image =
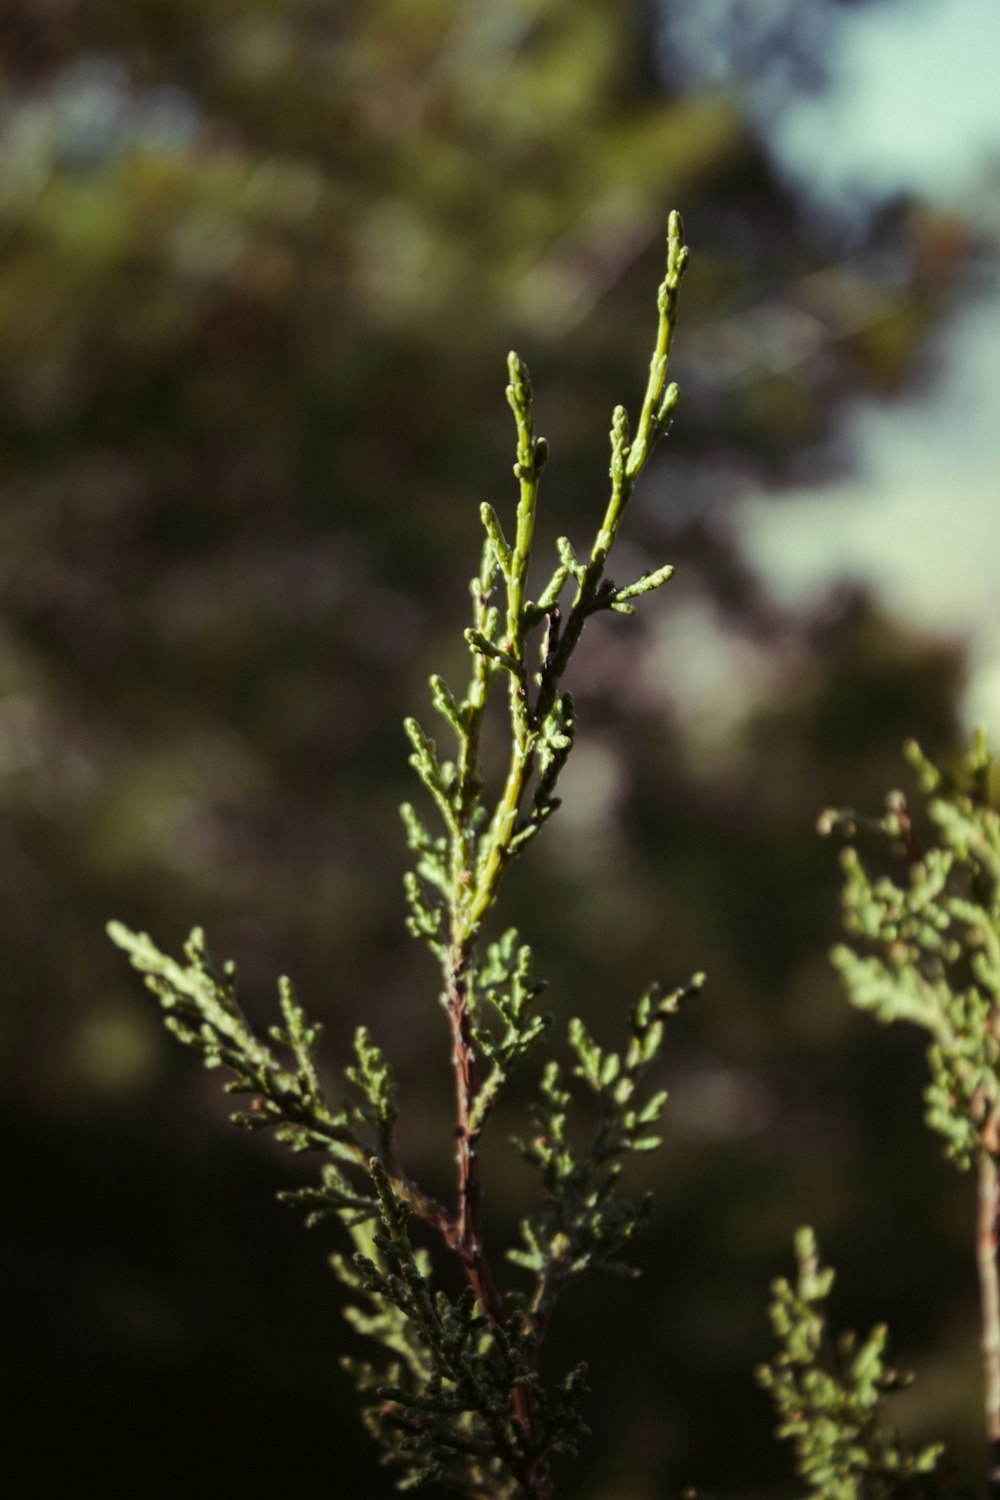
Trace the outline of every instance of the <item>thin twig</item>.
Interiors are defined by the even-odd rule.
[[[988,1474],[987,1493],[991,1500],[1000,1500],[1000,1281],[997,1264],[998,1215],[999,1211],[997,1162],[988,1150],[981,1149],[978,1158],[977,1268],[979,1277],[982,1321],[982,1350],[985,1392],[985,1416],[988,1447]]]
[[[469,987],[470,958],[459,949],[448,965],[447,1009],[452,1029],[453,1048],[452,1055],[456,1093],[456,1155],[458,1186],[458,1210],[444,1236],[461,1259],[470,1285],[490,1326],[506,1329],[506,1317],[485,1250],[482,1225],[482,1185],[479,1161],[479,1130],[472,1125],[480,1083],[472,1026]],[[531,1441],[537,1436],[537,1426],[529,1393],[520,1385],[511,1391],[511,1404],[518,1423]],[[528,1500],[550,1500],[551,1493],[546,1464],[533,1464],[526,1476],[518,1478]]]
[[[449,965],[447,1007],[452,1029],[452,1057],[456,1095],[456,1154],[458,1189],[458,1207],[448,1240],[461,1259],[477,1301],[491,1326],[506,1327],[502,1302],[494,1282],[484,1246],[481,1216],[482,1185],[479,1161],[479,1130],[472,1125],[480,1084],[468,991],[469,958],[459,951]],[[528,1394],[520,1386],[511,1394],[514,1411],[525,1432],[533,1433],[534,1423]]]

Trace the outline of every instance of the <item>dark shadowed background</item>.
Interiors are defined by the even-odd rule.
[[[901,1419],[978,1462],[979,1397],[971,1184],[955,1178],[920,1125],[920,1040],[880,1031],[846,1008],[824,956],[838,929],[836,855],[813,831],[825,803],[872,805],[901,778],[905,737],[947,755],[973,717],[1000,717],[996,479],[1000,118],[994,77],[1000,18],[990,0],[767,0],[29,0],[2,0],[0,15],[0,848],[4,1200],[2,1403],[38,1483],[99,1479],[107,1495],[271,1489],[383,1500],[392,1483],[374,1464],[337,1361],[352,1344],[325,1259],[340,1243],[273,1202],[306,1169],[229,1126],[217,1082],[174,1046],[102,930],[113,915],[175,947],[197,921],[239,966],[248,1009],[263,1020],[286,970],[326,1032],[331,1074],[364,1018],[401,1070],[409,1165],[448,1192],[450,1083],[433,971],[402,925],[400,800],[413,794],[400,719],[427,710],[427,673],[459,674],[481,499],[510,514],[512,441],[502,362],[511,344],[528,360],[553,457],[543,483],[542,541],[588,539],[605,497],[609,412],[642,391],[667,209],[683,210],[693,254],[675,351],[682,406],[628,518],[620,574],[673,561],[677,577],[632,619],[595,622],[571,674],[582,725],[560,815],[507,886],[505,915],[533,942],[557,1016],[580,1012],[604,1042],[645,983],[708,971],[706,994],[674,1027],[665,1150],[643,1166],[658,1196],[639,1283],[596,1283],[563,1307],[551,1334],[551,1366],[591,1358],[593,1443],[567,1492],[586,1500],[653,1500],[693,1483],[720,1497],[794,1492],[753,1368],[768,1352],[767,1281],[789,1265],[791,1232],[808,1219],[840,1271],[836,1308],[850,1322],[891,1321],[903,1358],[922,1372]],[[489,1236],[502,1246],[527,1185],[507,1146],[515,1114],[497,1121],[487,1155]]]

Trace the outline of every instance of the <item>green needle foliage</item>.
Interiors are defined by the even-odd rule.
[[[953,773],[942,772],[912,741],[904,748],[926,800],[925,819],[915,819],[903,791],[890,791],[881,818],[828,809],[819,820],[821,833],[841,832],[849,841],[842,853],[844,922],[854,942],[837,946],[831,955],[851,1004],[886,1024],[905,1020],[927,1032],[930,1081],[925,1091],[926,1123],[945,1140],[945,1153],[961,1171],[977,1167],[978,1201],[975,1242],[980,1291],[989,1497],[1000,1496],[1000,1280],[997,1264],[1000,1187],[997,1167],[1000,1109],[1000,817],[991,801],[992,761],[985,735],[980,731]],[[783,1352],[759,1373],[781,1416],[779,1435],[795,1440],[799,1473],[824,1500],[961,1492],[936,1469],[941,1448],[933,1445],[913,1455],[881,1418],[880,1400],[904,1382],[884,1364],[886,1329],[877,1327],[860,1349],[852,1335],[830,1346],[822,1308],[833,1274],[820,1269],[811,1231],[800,1232],[798,1287],[779,1280],[771,1315]],[[890,873],[872,871],[855,846],[864,837]]]
[[[980,1292],[989,1492],[992,1500],[1000,1495],[1000,1279],[997,1256],[1000,1215],[1000,952],[1000,818],[991,800],[993,763],[984,731],[980,731],[953,774],[945,774],[911,741],[905,748],[926,799],[927,832],[917,828],[903,792],[890,792],[882,818],[865,820],[850,812],[827,811],[820,820],[821,832],[839,829],[851,840],[871,833],[904,872],[902,879],[871,875],[852,843],[842,852],[844,921],[857,946],[836,947],[832,956],[851,1003],[886,1024],[902,1019],[923,1028],[930,1038],[927,1054],[930,1081],[924,1093],[927,1125],[944,1138],[946,1154],[962,1172],[974,1166],[979,1180],[975,1243]]]
[[[852,839],[870,833],[896,856],[905,878],[872,877],[853,844],[843,850],[845,924],[858,946],[838,946],[832,956],[851,1003],[885,1023],[903,1019],[919,1026],[931,1036],[927,1055],[931,1081],[925,1093],[927,1124],[945,1138],[947,1154],[963,1171],[997,1150],[997,1112],[1000,1090],[1000,818],[989,802],[991,756],[982,732],[952,777],[946,777],[912,741],[906,748],[907,757],[918,773],[934,841],[918,836],[903,792],[890,792],[882,818],[865,820],[850,812],[827,812],[821,821],[823,831],[840,830]]]
[[[781,1421],[776,1435],[794,1442],[798,1472],[815,1500],[891,1500],[895,1497],[942,1497],[953,1492],[938,1472],[943,1446],[935,1443],[915,1452],[883,1418],[884,1397],[907,1386],[912,1378],[887,1364],[887,1328],[875,1326],[862,1343],[852,1331],[832,1339],[827,1327],[826,1305],[834,1280],[834,1271],[821,1265],[813,1232],[805,1227],[796,1235],[797,1277],[795,1286],[783,1277],[774,1281],[770,1318],[781,1347],[773,1362],[758,1369],[758,1381],[771,1395]]]
[[[551,1497],[553,1458],[573,1452],[583,1428],[584,1367],[551,1381],[540,1374],[540,1351],[554,1305],[565,1288],[586,1270],[625,1270],[621,1256],[649,1208],[618,1191],[623,1159],[659,1145],[654,1129],[667,1095],[642,1091],[662,1048],[665,1021],[703,981],[664,996],[654,987],[635,1006],[624,1051],[604,1053],[577,1020],[569,1024],[570,1076],[551,1060],[543,1071],[531,1134],[516,1145],[541,1178],[539,1201],[522,1223],[522,1245],[508,1255],[523,1282],[509,1291],[498,1288],[484,1239],[479,1155],[481,1134],[514,1069],[539,1047],[552,1019],[535,1008],[542,985],[533,978],[531,952],[514,931],[484,942],[507,869],[558,808],[557,783],[574,744],[576,717],[564,677],[588,618],[604,610],[632,614],[635,600],[669,580],[668,566],[619,587],[605,569],[636,482],[677,407],[678,389],[666,379],[678,294],[687,260],[680,217],[669,220],[666,273],[658,291],[658,330],[643,404],[633,429],[622,406],[613,412],[608,506],[590,549],[582,556],[562,537],[552,575],[534,599],[528,594],[532,547],[546,443],[535,433],[530,380],[524,361],[510,353],[507,398],[515,420],[518,500],[510,539],[493,508],[482,506],[483,560],[471,586],[470,677],[461,696],[438,676],[431,678],[432,703],[455,743],[446,754],[414,719],[406,720],[412,763],[436,816],[432,825],[409,803],[401,811],[415,866],[406,878],[410,931],[427,946],[440,972],[440,998],[450,1029],[455,1092],[456,1196],[454,1208],[438,1202],[406,1175],[396,1146],[397,1108],[392,1070],[366,1029],[357,1031],[347,1099],[333,1103],[316,1068],[320,1028],[308,1022],[289,981],[278,984],[282,1023],[260,1040],[239,1008],[233,965],[214,966],[200,932],[193,933],[180,964],[149,940],[113,922],[108,930],[160,1001],[168,1028],[210,1066],[228,1069],[227,1091],[251,1097],[234,1121],[248,1128],[270,1128],[294,1150],[321,1154],[317,1183],[281,1196],[306,1210],[309,1223],[339,1217],[355,1247],[334,1265],[355,1298],[347,1314],[356,1331],[383,1348],[378,1363],[348,1363],[367,1401],[366,1419],[406,1490],[434,1480],[468,1497]],[[483,719],[505,686],[510,751],[499,791],[491,796],[479,757]],[[590,1146],[578,1149],[573,1085],[591,1101]],[[430,1252],[447,1251],[465,1277],[458,1296],[444,1289],[454,1281]],[[419,1226],[429,1245],[414,1245],[410,1225]]]

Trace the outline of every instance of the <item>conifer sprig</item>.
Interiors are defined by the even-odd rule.
[[[407,1489],[433,1480],[476,1500],[552,1500],[552,1458],[573,1452],[580,1433],[584,1368],[550,1384],[539,1374],[539,1352],[555,1300],[569,1282],[588,1268],[624,1269],[619,1256],[649,1208],[617,1192],[623,1157],[660,1144],[652,1131],[666,1096],[661,1090],[643,1101],[637,1091],[661,1052],[665,1019],[702,980],[664,997],[654,988],[637,1004],[625,1052],[605,1054],[577,1020],[569,1026],[574,1075],[595,1098],[596,1124],[587,1150],[571,1145],[570,1096],[556,1062],[545,1068],[532,1138],[521,1149],[540,1171],[544,1202],[522,1224],[525,1247],[511,1258],[536,1278],[533,1295],[498,1290],[485,1244],[479,1152],[481,1134],[512,1073],[540,1045],[552,1019],[535,1007],[543,985],[533,977],[531,951],[512,929],[488,944],[482,938],[510,864],[558,809],[557,784],[573,747],[577,715],[562,681],[589,616],[606,609],[630,615],[635,600],[668,581],[673,569],[662,566],[621,587],[606,576],[606,566],[634,487],[678,402],[677,386],[666,382],[678,294],[688,257],[677,213],[668,225],[666,271],[657,296],[657,337],[634,437],[624,407],[612,417],[609,501],[593,543],[583,558],[561,537],[553,571],[535,601],[528,594],[540,481],[549,450],[535,429],[529,370],[516,353],[509,355],[507,397],[515,421],[518,498],[510,542],[493,507],[484,504],[482,564],[472,583],[471,674],[460,698],[439,675],[430,679],[432,703],[455,743],[449,759],[415,719],[405,721],[412,762],[437,816],[435,828],[409,803],[401,811],[415,866],[406,876],[409,930],[426,944],[441,972],[441,998],[449,1021],[454,1079],[457,1192],[453,1210],[428,1195],[403,1171],[396,1149],[398,1113],[392,1069],[365,1026],[356,1031],[347,1100],[331,1105],[315,1063],[321,1028],[308,1021],[287,979],[278,986],[282,1024],[259,1040],[238,1005],[233,965],[215,968],[199,931],[191,935],[182,964],[161,953],[149,938],[113,922],[108,931],[160,1000],[168,1027],[209,1066],[229,1069],[228,1092],[252,1095],[250,1107],[233,1118],[248,1128],[269,1126],[295,1150],[322,1154],[319,1182],[281,1195],[315,1222],[339,1217],[352,1236],[354,1255],[335,1259],[336,1270],[355,1298],[347,1314],[357,1331],[384,1347],[381,1369],[349,1361],[359,1387],[370,1399],[365,1418]],[[505,678],[510,751],[492,806],[480,758],[480,736],[491,695]],[[460,1261],[468,1285],[457,1299],[439,1289],[428,1253],[410,1240],[409,1220],[422,1221]]]
[[[827,811],[820,820],[820,832],[840,831],[850,841],[842,852],[844,922],[854,942],[836,947],[831,955],[851,1003],[886,1024],[901,1020],[920,1026],[930,1038],[927,1054],[930,1081],[924,1093],[926,1124],[945,1139],[945,1154],[963,1171],[975,1166],[979,1183],[975,1240],[980,1292],[990,1500],[1000,1498],[1000,1275],[997,1264],[1000,1184],[1000,816],[995,805],[994,766],[984,731],[980,731],[952,775],[940,770],[912,741],[904,748],[926,800],[926,829],[919,828],[903,792],[890,792],[882,817],[866,818],[849,811]],[[854,844],[866,836],[893,859],[901,874],[873,876]]]
[[[863,1342],[851,1331],[833,1340],[828,1331],[826,1305],[834,1281],[834,1271],[821,1265],[813,1232],[805,1227],[796,1236],[797,1277],[794,1284],[781,1277],[774,1282],[770,1319],[781,1348],[772,1362],[758,1368],[758,1381],[771,1395],[780,1420],[777,1436],[794,1442],[799,1476],[808,1484],[810,1500],[942,1500],[955,1493],[948,1476],[938,1469],[944,1448],[936,1443],[914,1451],[893,1427],[886,1424],[883,1412],[885,1398],[910,1384],[912,1377],[897,1370],[887,1359],[888,1332],[884,1325],[875,1326]]]
[[[628,1046],[622,1054],[601,1050],[578,1019],[569,1022],[569,1044],[576,1061],[571,1073],[595,1097],[597,1119],[587,1148],[574,1147],[572,1125],[574,1099],[558,1063],[550,1060],[543,1075],[540,1098],[534,1112],[535,1133],[517,1144],[527,1163],[539,1171],[545,1191],[541,1207],[521,1222],[522,1246],[508,1252],[509,1259],[533,1273],[535,1284],[530,1304],[529,1328],[536,1347],[540,1346],[557,1299],[574,1279],[591,1270],[632,1274],[621,1255],[652,1209],[650,1196],[635,1200],[620,1194],[620,1179],[626,1154],[657,1149],[661,1139],[652,1133],[668,1097],[662,1089],[643,1100],[636,1096],[644,1078],[659,1057],[664,1039],[664,1021],[701,989],[705,976],[698,974],[685,987],[663,997],[654,985],[633,1008]]]
[[[845,875],[843,917],[856,945],[839,945],[831,955],[852,1004],[886,1023],[902,1019],[922,1027],[931,1037],[927,1055],[931,1080],[925,1094],[927,1124],[944,1137],[946,1153],[962,1171],[998,1151],[998,1108],[1000,1104],[1000,816],[989,800],[991,756],[981,733],[953,776],[947,778],[913,742],[905,748],[926,796],[930,838],[919,836],[903,792],[890,792],[882,818],[862,818],[851,812],[827,812],[821,820],[821,831],[840,830],[851,841],[840,856]],[[872,877],[854,843],[864,833],[883,845],[902,868],[904,878]]]

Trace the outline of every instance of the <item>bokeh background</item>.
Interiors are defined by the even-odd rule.
[[[511,430],[502,392],[507,347],[528,358],[553,459],[545,477],[542,539],[587,540],[604,499],[608,413],[642,391],[667,208],[683,210],[693,253],[673,367],[683,391],[678,420],[633,503],[619,573],[673,561],[677,578],[633,619],[595,622],[572,674],[583,727],[559,817],[508,886],[505,915],[531,936],[558,1015],[581,1011],[605,1041],[645,982],[708,970],[705,998],[676,1024],[665,1070],[673,1098],[639,1284],[596,1283],[566,1303],[552,1331],[551,1366],[591,1357],[593,1442],[568,1491],[583,1500],[653,1500],[695,1483],[717,1497],[795,1493],[752,1367],[768,1353],[767,1285],[807,1219],[838,1266],[837,1315],[854,1324],[887,1317],[921,1379],[900,1412],[914,1434],[943,1434],[976,1471],[980,1407],[970,1184],[954,1177],[921,1127],[919,1038],[877,1030],[843,1004],[824,956],[838,929],[836,852],[813,833],[823,804],[872,805],[901,778],[904,737],[946,756],[976,719],[1000,723],[997,485],[1000,190],[1000,11],[988,0],[30,0],[0,3],[0,849],[4,1194],[2,1407],[43,1494],[52,1483],[99,1479],[106,1495],[262,1493],[273,1485],[380,1500],[393,1491],[361,1435],[338,1359],[350,1342],[326,1259],[338,1242],[273,1203],[300,1165],[229,1127],[217,1084],[171,1043],[102,931],[112,914],[176,946],[196,921],[239,963],[249,1010],[263,1018],[285,970],[326,1026],[331,1070],[364,1017],[401,1070],[411,1165],[448,1190],[447,1050],[429,960],[402,931],[400,802],[412,793],[400,718],[426,709],[428,671],[458,673],[481,499],[510,511]],[[514,1118],[497,1122],[488,1163],[490,1238],[502,1245],[526,1185],[503,1140]]]

